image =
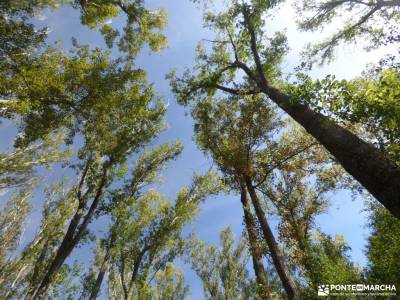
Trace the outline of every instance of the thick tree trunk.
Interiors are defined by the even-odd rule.
[[[261,299],[270,299],[270,293],[267,281],[266,273],[264,267],[262,260],[263,253],[258,242],[258,237],[256,225],[252,214],[250,210],[249,199],[248,200],[247,190],[243,187],[241,190],[241,200],[243,208],[245,225],[247,230],[252,258],[256,279],[258,287],[258,294]]]
[[[260,90],[302,126],[330,152],[350,175],[351,175],[362,185],[383,205],[396,217],[400,219],[400,167],[394,162],[385,156],[377,149],[372,145],[364,141],[346,129],[338,125],[334,121],[327,117],[310,109],[307,105],[299,103],[278,89],[271,86],[266,77],[257,48],[257,37],[252,22],[249,17],[248,12],[243,11],[245,22],[251,38],[251,48],[253,55],[256,68],[256,74],[245,65],[239,62],[239,65],[247,74],[251,78],[256,82]]]
[[[331,153],[349,174],[353,176],[362,185],[383,205],[397,218],[400,218],[400,168],[392,161],[386,157],[377,149],[372,145],[362,140],[346,129],[338,125],[328,118],[318,113],[313,111],[305,105],[301,104],[292,104],[289,97],[278,90],[273,88],[268,88],[265,93],[280,107],[301,125]]]
[[[260,223],[262,231],[270,252],[274,265],[289,299],[297,300],[301,299],[300,293],[296,284],[290,273],[288,268],[285,262],[283,255],[268,223],[258,197],[252,183],[251,179],[247,176],[245,176],[246,185],[256,213],[257,218]]]

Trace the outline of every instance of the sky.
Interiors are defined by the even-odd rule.
[[[188,0],[152,0],[145,3],[150,7],[164,7],[168,14],[168,24],[165,31],[169,45],[163,52],[155,54],[145,50],[136,63],[146,71],[150,81],[154,83],[154,90],[169,104],[166,118],[168,126],[155,143],[178,140],[182,141],[184,148],[182,155],[164,172],[165,180],[159,190],[172,198],[180,188],[190,183],[193,173],[208,170],[212,164],[211,160],[203,155],[198,149],[192,138],[193,134],[192,122],[189,111],[176,103],[165,76],[173,68],[180,70],[194,65],[194,54],[197,43],[202,39],[211,37],[212,33],[203,28],[201,10]],[[353,260],[362,266],[366,264],[364,252],[368,231],[365,225],[366,217],[362,200],[357,197],[354,201],[348,192],[342,190],[332,197],[332,205],[328,212],[318,217],[317,222],[323,232],[333,235],[343,234],[351,248],[350,254]],[[193,223],[185,231],[194,230],[200,238],[209,243],[217,243],[221,229],[230,225],[237,237],[242,233],[242,211],[238,196],[232,195],[224,195],[209,199],[201,205],[201,211]],[[36,18],[35,24],[49,27],[49,41],[63,40],[65,48],[71,47],[71,38],[75,37],[82,44],[105,47],[102,37],[98,33],[80,25],[78,13],[68,6],[52,12],[46,11]],[[332,33],[333,27],[317,33],[299,33],[293,21],[296,13],[288,3],[277,14],[268,26],[269,31],[285,29],[289,40],[290,52],[283,64],[284,73],[290,74],[299,62],[299,54],[307,41],[316,41]],[[360,74],[368,63],[376,62],[387,49],[367,53],[359,46],[347,46],[339,47],[336,60],[332,64],[312,70],[312,76],[316,78],[334,73],[338,78],[352,78]],[[189,267],[180,262],[179,265],[184,272],[185,279],[191,290],[190,299],[203,299],[201,284]],[[35,207],[22,241],[27,242],[32,237],[35,226],[39,223],[41,197],[38,193],[33,200]],[[0,124],[1,141],[10,141],[16,132],[15,127],[4,122]],[[67,175],[68,171],[57,169],[45,174],[47,178],[61,178]],[[91,250],[84,247],[74,252],[77,257],[84,258],[91,254]],[[114,19],[113,26],[123,26],[123,19]],[[10,143],[1,143],[0,150],[5,150]],[[91,228],[96,230],[97,224]]]

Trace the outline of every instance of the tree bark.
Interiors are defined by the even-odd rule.
[[[236,62],[237,66],[242,69],[257,85],[260,90],[304,128],[330,152],[349,174],[351,175],[362,185],[383,205],[397,218],[400,219],[400,167],[393,161],[383,155],[377,148],[361,139],[329,118],[319,113],[314,111],[305,104],[299,103],[290,98],[291,97],[276,88],[271,86],[265,75],[259,54],[257,48],[257,37],[248,13],[244,11],[245,24],[250,34],[251,42],[251,48],[256,68],[256,74],[244,64],[240,62]]]
[[[105,274],[107,270],[107,265],[111,255],[111,250],[112,244],[111,242],[108,246],[107,244],[107,249],[104,258],[97,276],[95,284],[92,289],[91,293],[89,297],[89,300],[95,300],[97,297],[99,293],[104,277]]]
[[[256,225],[252,214],[250,208],[248,196],[245,187],[241,187],[241,200],[243,208],[245,225],[247,230],[252,258],[254,271],[255,271],[256,280],[258,287],[258,294],[261,299],[270,299],[270,293],[267,281],[266,273],[264,267],[262,260],[263,254],[258,242],[258,237]]]
[[[288,268],[285,262],[283,255],[268,223],[258,197],[252,183],[251,179],[246,175],[244,177],[248,191],[250,195],[251,200],[255,210],[256,215],[261,227],[262,231],[270,252],[274,265],[289,299],[297,300],[301,299],[300,293],[296,284],[290,273]]]
[[[79,205],[77,210],[69,225],[66,233],[58,249],[54,258],[51,262],[38,288],[32,291],[29,291],[25,297],[25,300],[36,299],[44,299],[53,279],[54,276],[59,270],[67,258],[85,234],[87,227],[91,221],[94,213],[98,205],[106,183],[106,179],[110,165],[110,163],[106,163],[103,167],[103,169],[97,189],[91,205],[86,214],[83,216],[86,204],[86,201],[79,201]]]
[[[313,111],[305,105],[301,104],[291,104],[289,97],[278,90],[274,88],[269,88],[266,93],[274,102],[286,112],[296,121],[300,124],[330,152],[349,174],[353,176],[362,185],[383,205],[397,218],[400,219],[400,168],[392,161],[384,156],[380,151],[370,144],[365,142],[349,131],[336,124],[327,117]]]

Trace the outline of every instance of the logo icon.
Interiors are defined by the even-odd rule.
[[[364,289],[364,285],[362,284],[357,284],[356,287],[357,292],[362,292]]]
[[[318,287],[318,291],[317,295],[320,296],[328,296],[330,292],[329,285],[319,285]]]

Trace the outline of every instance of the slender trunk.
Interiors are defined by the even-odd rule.
[[[129,300],[131,295],[131,294],[136,281],[137,281],[137,278],[142,261],[146,252],[150,250],[151,248],[150,244],[143,247],[143,248],[136,259],[134,263],[134,269],[133,269],[131,277],[128,288],[128,294]],[[137,288],[138,292],[140,291],[139,287],[138,289]],[[140,299],[139,295],[138,296]]]
[[[262,259],[263,254],[258,242],[258,236],[255,222],[252,214],[250,210],[249,199],[248,200],[247,190],[242,186],[241,193],[241,200],[243,208],[245,225],[247,230],[248,235],[254,270],[258,287],[258,294],[261,299],[269,299],[270,294],[269,291],[266,274],[263,264]]]
[[[265,239],[271,254],[272,259],[278,274],[282,282],[284,288],[290,300],[291,299],[297,300],[301,299],[300,293],[297,286],[288,269],[283,256],[282,252],[281,252],[266,218],[258,197],[252,184],[251,179],[247,176],[245,176],[246,185],[259,222]]]
[[[29,291],[24,300],[37,299],[43,299],[50,285],[53,275],[57,272],[64,262],[75,246],[74,234],[83,214],[83,208],[79,207],[69,225],[68,229],[60,246],[58,249],[55,257],[48,268],[45,275],[42,280],[39,287],[36,289]]]
[[[313,110],[305,104],[296,102],[277,88],[272,87],[266,78],[257,48],[257,37],[252,22],[249,17],[247,12],[244,12],[245,23],[251,38],[251,47],[256,67],[256,74],[245,65],[241,64],[241,68],[256,82],[260,90],[302,126],[332,154],[348,173],[354,177],[363,186],[383,205],[397,218],[400,219],[400,167],[393,161],[386,157],[377,149],[372,145],[364,141],[346,129],[340,126],[329,118]]]
[[[103,261],[97,276],[95,284],[92,289],[91,293],[89,297],[89,300],[93,300],[96,299],[100,290],[105,274],[107,270],[107,265],[110,258],[111,248],[109,247],[107,247],[106,253],[104,257]]]
[[[67,258],[83,237],[98,205],[106,183],[106,179],[108,172],[109,163],[104,165],[100,181],[91,205],[86,214],[83,216],[86,204],[86,201],[80,201],[78,208],[68,227],[67,231],[60,246],[59,247],[55,256],[48,268],[44,277],[41,282],[39,287],[35,290],[30,292],[25,296],[25,300],[36,299],[44,299],[53,279],[54,276],[59,270]]]
[[[39,256],[36,260],[35,263],[33,271],[30,276],[29,283],[28,294],[33,294],[37,288],[37,284],[40,283],[39,271],[41,266],[41,265],[46,257],[47,252],[48,248],[48,240],[46,240],[43,246]]]
[[[10,299],[11,294],[14,290],[21,277],[23,277],[23,274],[27,268],[26,264],[25,266],[22,266],[17,275],[15,279],[11,285],[11,286],[7,292],[6,293],[4,297],[6,299]]]
[[[94,286],[90,295],[89,300],[91,300],[96,299],[100,290],[102,282],[104,278],[104,276],[107,270],[107,266],[111,256],[111,251],[114,245],[116,238],[116,233],[113,231],[111,231],[106,248],[106,252],[101,266]]]

